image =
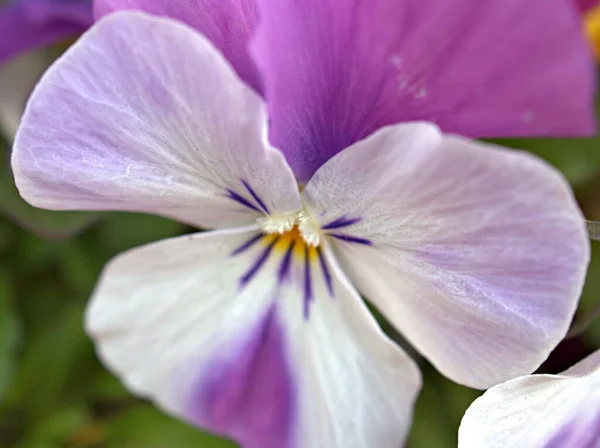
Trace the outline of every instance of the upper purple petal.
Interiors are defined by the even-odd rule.
[[[404,121],[423,120],[435,122],[445,131],[476,137],[555,135],[581,135],[593,132],[594,63],[581,30],[579,15],[572,0],[507,0],[488,2],[476,0],[256,0],[261,18],[252,50],[261,72],[270,113],[272,142],[284,152],[300,181],[307,181],[318,167],[339,151],[385,125]]]
[[[257,12],[254,0],[189,0],[185,1],[177,0],[96,0],[94,6],[94,11],[96,18],[118,10],[140,10],[153,14],[177,19],[195,28],[207,37],[218,48],[234,67],[240,77],[258,92],[262,92],[260,77],[255,65],[249,53],[248,43],[257,21]]]
[[[13,2],[0,9],[0,64],[19,53],[27,51],[40,46],[50,44],[76,35],[84,31],[92,22],[92,6],[90,0],[73,0],[69,1],[45,0],[23,0]]]

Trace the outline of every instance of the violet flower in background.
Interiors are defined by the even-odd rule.
[[[523,446],[534,448],[595,448],[600,446],[600,351],[597,351],[561,374],[556,375],[542,374],[520,377],[494,387],[487,391],[470,406],[462,421],[459,433],[459,448],[483,447],[496,448]]]
[[[42,46],[56,43],[66,39],[75,37],[89,27],[92,23],[91,0],[14,0],[6,3],[0,10],[0,29],[3,37],[0,41],[0,63],[4,63],[9,59],[17,55]]]
[[[13,138],[29,94],[41,75],[52,61],[42,49],[78,36],[91,25],[93,21],[91,0],[14,0],[0,6],[0,89],[0,130],[9,140]]]
[[[397,447],[406,436],[420,380],[416,364],[383,334],[360,298],[359,290],[445,375],[465,385],[482,388],[534,371],[567,331],[585,276],[590,251],[584,222],[567,183],[553,168],[529,155],[442,133],[434,123],[414,122],[379,128],[388,122],[427,117],[448,129],[468,133],[585,133],[593,131],[591,61],[570,3],[534,1],[535,15],[516,0],[485,9],[465,0],[444,3],[450,9],[422,7],[422,2],[306,2],[312,14],[301,15],[293,2],[262,2],[247,10],[234,3],[152,3],[182,14],[213,41],[177,21],[136,12],[112,13],[92,28],[49,71],[33,93],[15,142],[12,163],[20,193],[34,205],[51,209],[148,211],[215,231],[166,240],[121,255],[106,268],[87,313],[86,326],[104,363],[132,390],[191,423],[239,441],[245,447]],[[544,52],[555,37],[553,53],[536,54],[538,43]],[[500,30],[509,46],[495,47]],[[254,34],[253,52],[247,52],[247,39]],[[262,25],[255,27],[255,13],[261,13]],[[397,23],[411,24],[398,34]]]

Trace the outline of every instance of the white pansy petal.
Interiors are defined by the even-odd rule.
[[[459,448],[502,448],[513,447],[548,448],[594,448],[600,445],[600,350],[559,375],[534,375],[517,378],[489,389],[470,406],[462,420],[459,432]]]
[[[413,123],[386,128],[342,152],[320,168],[304,189],[306,205],[335,244],[343,265],[360,291],[376,305],[409,341],[443,373],[455,381],[474,387],[483,388],[535,370],[565,334],[571,320],[584,280],[590,253],[584,221],[567,183],[557,171],[530,155],[453,136],[443,136],[433,124]]]
[[[199,226],[215,227],[250,223],[263,213],[295,211],[301,204],[294,178],[282,155],[267,144],[265,106],[260,98],[239,79],[228,63],[209,41],[191,28],[170,19],[152,17],[139,12],[119,12],[105,17],[71,47],[46,73],[32,95],[16,138],[12,161],[17,185],[23,197],[35,206],[52,209],[126,210],[148,212],[164,215]]]
[[[262,236],[251,228],[191,235],[153,244],[119,256],[106,268],[87,313],[86,329],[96,342],[101,360],[135,392],[151,399],[164,409],[196,425],[234,439],[250,448],[362,448],[366,446],[393,448],[400,446],[409,428],[414,401],[420,385],[420,377],[415,365],[399,348],[385,337],[333,260],[327,259],[325,253],[299,243],[298,235]]]
[[[395,448],[401,446],[409,431],[412,418],[413,405],[421,385],[420,375],[415,364],[398,346],[387,339],[357,293],[343,274],[332,255],[326,252],[327,261],[332,279],[331,296],[325,283],[315,281],[314,296],[307,321],[295,320],[292,334],[303,334],[302,338],[293,338],[294,350],[301,355],[296,360],[296,368],[301,372],[301,380],[306,392],[301,395],[301,415],[307,426],[302,426],[301,435],[297,446],[311,448],[331,447],[336,448],[362,448],[366,447]],[[299,314],[300,295],[293,300],[286,302],[286,315],[289,321]]]

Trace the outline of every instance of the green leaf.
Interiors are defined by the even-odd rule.
[[[592,241],[592,255],[590,264],[588,270],[586,281],[580,301],[578,311],[574,324],[578,326],[578,320],[583,316],[590,312],[600,304],[600,241]],[[590,324],[583,334],[584,339],[592,343],[592,347],[600,345],[600,317]]]
[[[0,167],[0,213],[4,215],[26,230],[43,238],[54,239],[64,238],[75,235],[83,230],[98,219],[101,215],[97,213],[79,212],[50,211],[36,208],[30,205],[21,198],[16,187],[9,166]]]
[[[68,248],[59,260],[59,268],[65,280],[71,288],[79,294],[86,297],[90,294],[99,276],[101,269],[107,260],[87,245],[81,237],[80,239],[68,241]]]
[[[493,142],[505,146],[526,150],[544,159],[562,172],[573,187],[579,187],[592,180],[597,176],[600,169],[600,137],[577,139],[498,139]]]
[[[600,173],[600,134],[587,138],[549,138],[497,139],[492,142],[505,146],[526,150],[542,158],[562,171],[567,179],[574,188],[578,188],[594,180]],[[600,98],[596,99],[596,113],[600,115]]]
[[[85,379],[80,376],[80,368],[82,361],[93,360],[93,348],[83,329],[83,304],[76,302],[66,302],[61,305],[54,303],[61,306],[55,318],[48,315],[43,323],[38,322],[28,335],[28,339],[10,396],[10,404],[15,405],[21,403],[28,405],[25,410],[34,421],[45,416],[56,408],[57,404],[65,401],[75,389],[75,385]]]
[[[425,386],[423,389],[418,400],[413,419],[413,424],[407,446],[410,448],[455,448],[457,443],[457,437],[447,423],[447,418],[444,411],[440,406],[439,400],[434,388]]]
[[[50,267],[55,264],[64,254],[67,247],[63,241],[46,241],[34,235],[22,233],[19,240],[12,262],[21,272],[26,272],[30,276]]]
[[[101,246],[103,250],[108,250],[109,255],[113,255],[134,247],[179,235],[186,230],[185,226],[172,220],[150,215],[131,213],[114,213],[98,228],[98,242]]]
[[[135,400],[134,396],[126,389],[119,379],[108,371],[102,367],[96,373],[91,386],[93,395],[96,400],[102,400],[110,402],[120,402],[126,400]]]
[[[408,443],[408,448],[455,448],[457,444],[458,428],[465,411],[475,398],[479,396],[482,392],[456,384],[444,377],[428,363],[423,363],[422,370],[424,381],[423,388],[419,397],[415,411],[413,424]]]
[[[238,445],[231,442],[203,432],[167,416],[161,413],[151,406],[145,404],[133,408],[124,410],[107,422],[107,437],[103,446],[107,448],[169,448],[173,447],[182,448],[234,448]]]
[[[55,446],[55,444],[68,441],[90,422],[90,417],[86,409],[82,407],[65,407],[55,411],[32,426],[31,431],[27,434],[25,439],[20,442],[20,445],[24,447],[39,446]]]
[[[0,401],[2,401],[4,395],[13,378],[14,371],[16,366],[16,350],[20,340],[20,327],[18,318],[12,306],[14,293],[8,272],[4,272],[0,274]]]

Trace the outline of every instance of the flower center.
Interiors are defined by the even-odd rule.
[[[318,247],[321,241],[321,236],[319,227],[304,210],[292,213],[283,215],[271,215],[264,217],[258,218],[257,222],[264,234],[274,234],[285,235],[293,240],[300,239],[307,245],[313,247]]]

